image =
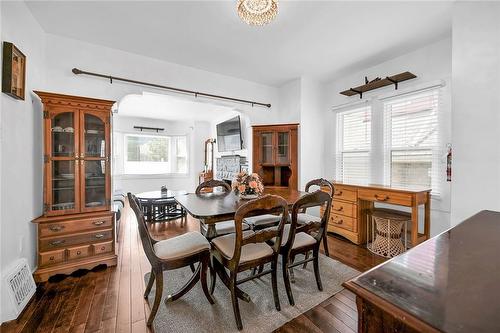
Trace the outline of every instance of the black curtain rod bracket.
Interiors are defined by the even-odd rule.
[[[206,93],[184,89],[172,87],[151,83],[140,81],[124,78],[96,73],[81,70],[77,68],[73,68],[72,71],[75,75],[81,75],[81,74],[99,77],[109,79],[111,84],[113,83],[113,80],[118,81],[147,86],[172,91],[177,93],[193,95],[196,99],[198,96],[205,97],[215,99],[226,100],[239,103],[249,104],[253,106],[255,105],[264,107],[271,108],[271,104],[258,102],[236,98]]]
[[[133,126],[134,129],[138,129],[142,132],[144,130],[149,130],[156,131],[158,134],[160,131],[164,131],[164,128],[145,127],[143,126]]]

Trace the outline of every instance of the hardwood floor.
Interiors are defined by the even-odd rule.
[[[39,285],[36,295],[17,321],[2,324],[0,332],[151,332],[146,326],[146,320],[149,313],[149,306],[143,298],[144,287],[143,276],[150,270],[150,266],[144,254],[138,233],[136,220],[129,206],[124,209],[118,241],[118,266],[109,268],[99,267],[91,271],[81,271],[67,277],[61,276],[52,277],[49,282]],[[357,313],[354,295],[345,290],[282,326],[275,332],[355,332],[357,325]],[[384,261],[381,257],[375,256],[365,249],[340,238],[330,235],[328,239],[330,252],[330,256],[360,271],[364,271]],[[200,230],[198,221],[190,218],[151,225],[150,231],[155,239],[166,239],[193,230]]]

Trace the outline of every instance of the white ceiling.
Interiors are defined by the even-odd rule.
[[[449,36],[451,31],[451,12],[452,2],[417,1],[413,2],[345,1],[279,1],[279,15],[275,21],[264,27],[249,26],[241,22],[235,11],[236,0],[228,1],[102,1],[98,2],[82,1],[36,1],[27,3],[31,11],[46,32],[69,37],[163,60],[270,85],[280,85],[303,74],[324,81],[346,73],[350,70],[370,66],[411,51],[429,43]]]
[[[156,119],[165,119],[173,121],[213,121],[220,118],[229,117],[237,112],[231,108],[202,102],[195,102],[184,99],[166,95],[145,92],[142,95],[138,94],[130,94],[121,99],[118,108],[118,116],[147,118]]]

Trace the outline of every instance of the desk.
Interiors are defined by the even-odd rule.
[[[373,208],[375,202],[398,205],[411,208],[411,239],[412,247],[416,245],[430,237],[430,207],[431,203],[430,196],[431,189],[425,188],[403,188],[372,184],[365,185],[351,184],[333,181],[334,187],[334,193],[332,203],[331,215],[327,231],[342,235],[356,244],[362,244],[366,243],[367,227],[367,212]],[[420,205],[424,205],[425,209],[424,218],[424,228],[423,233],[419,233],[418,226],[418,209]]]
[[[500,232],[500,212],[483,211],[451,229],[351,280],[344,283],[345,287],[357,295],[356,301],[358,309],[358,333],[375,332],[500,332],[500,285],[499,281],[500,271],[500,243],[498,239]]]

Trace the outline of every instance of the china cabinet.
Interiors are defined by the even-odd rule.
[[[44,214],[33,222],[38,225],[38,269],[34,277],[41,282],[56,273],[68,273],[81,268],[91,268],[102,263],[110,265],[116,264],[114,226],[113,213],[111,209],[110,147],[110,121],[112,101],[35,91],[43,102],[44,164]]]
[[[261,177],[265,186],[278,187],[285,187],[293,189],[297,189],[298,170],[297,151],[298,124],[288,124],[284,125],[263,125],[253,126],[253,171],[258,173]]]

